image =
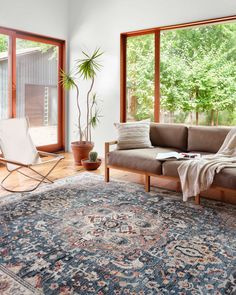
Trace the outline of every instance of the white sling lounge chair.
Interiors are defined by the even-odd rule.
[[[9,172],[5,178],[1,181],[1,187],[10,192],[29,192],[34,190],[38,188],[41,183],[54,183],[48,177],[49,175],[57,165],[57,164],[65,157],[61,155],[38,151],[34,145],[29,132],[29,124],[27,118],[16,118],[12,119],[0,120],[0,146],[2,153],[3,157],[0,157],[0,162],[5,164]],[[13,190],[5,186],[5,182],[15,171],[33,180],[37,181],[37,183],[34,187],[27,190]],[[51,162],[52,166],[44,175],[35,170],[34,167],[45,164]],[[25,169],[28,169],[31,173],[39,177],[35,177],[25,173]],[[47,157],[54,157],[47,160],[43,161],[40,156]]]

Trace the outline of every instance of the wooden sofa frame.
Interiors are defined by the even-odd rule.
[[[129,172],[134,172],[132,173],[140,174],[145,176],[145,190],[146,192],[150,192],[150,177],[162,177],[166,179],[168,178],[173,179],[178,179],[175,177],[170,177],[162,175],[159,175],[135,169],[132,169],[108,164],[108,155],[110,151],[110,146],[115,145],[119,142],[116,141],[112,141],[108,142],[105,142],[105,182],[109,182],[110,180],[110,171],[111,167],[113,169],[121,170]],[[195,204],[200,205],[201,201],[201,195],[199,194],[195,196]],[[220,187],[215,187],[218,188],[219,188],[224,191],[233,191],[230,189],[228,189]]]

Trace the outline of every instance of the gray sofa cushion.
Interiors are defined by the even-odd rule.
[[[176,148],[182,151],[186,151],[187,149],[187,145],[188,129],[186,126],[182,125],[172,124],[168,124],[152,123],[150,127],[150,138],[153,146],[167,147],[170,148]]]
[[[111,165],[121,167],[138,170],[142,171],[156,174],[160,175],[162,173],[162,169],[161,162],[155,159],[157,154],[157,153],[162,152],[179,151],[177,149],[159,148],[151,148],[147,149],[121,150],[116,150],[109,153],[108,160],[108,164]]]
[[[188,161],[186,160],[168,160],[162,163],[162,171],[163,175],[167,176],[178,177],[178,172],[177,170],[179,166],[180,166],[183,161]],[[196,153],[200,153],[202,155],[210,155],[213,153],[199,152],[196,151]],[[194,150],[193,152],[195,152]]]
[[[179,160],[171,160],[163,162],[162,167],[162,172],[164,176],[178,177],[178,172],[177,170],[179,166],[180,166],[183,161]]]
[[[224,168],[220,173],[215,175],[214,181],[213,184],[219,186],[226,188],[232,189],[236,189],[236,168]],[[180,165],[182,162],[183,161],[179,161],[175,160],[177,161],[165,161],[162,166],[162,171],[163,175],[167,176],[178,177],[178,172],[177,170]]]
[[[218,151],[223,143],[226,136],[230,130],[230,128],[212,127],[189,127],[188,130],[188,151],[199,151],[213,153],[219,152]]]
[[[215,175],[214,182],[213,184],[223,187],[231,189],[236,189],[236,168],[224,168],[220,173]]]

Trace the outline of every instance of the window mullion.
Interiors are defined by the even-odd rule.
[[[10,118],[12,118],[16,116],[16,69],[16,38],[14,33],[12,32],[13,33],[9,34],[9,53],[8,72],[8,93],[9,107],[8,114]]]
[[[155,91],[154,108],[154,122],[160,122],[160,30],[157,30],[155,33],[155,69],[154,73],[155,77]]]

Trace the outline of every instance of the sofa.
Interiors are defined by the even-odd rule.
[[[110,169],[117,169],[141,174],[145,175],[145,188],[148,193],[150,190],[150,177],[154,176],[158,176],[174,178],[178,178],[178,173],[177,169],[182,162],[181,160],[176,160],[160,161],[156,160],[157,153],[176,151],[177,152],[195,152],[204,155],[214,154],[218,151],[231,128],[190,126],[171,124],[151,123],[150,130],[150,138],[153,148],[121,150],[115,149],[110,151],[110,147],[117,144],[117,141],[105,142],[105,181],[109,183],[109,175]],[[215,176],[213,185],[224,189],[236,192],[236,168],[225,168]],[[195,196],[195,202],[199,205],[201,196]]]

